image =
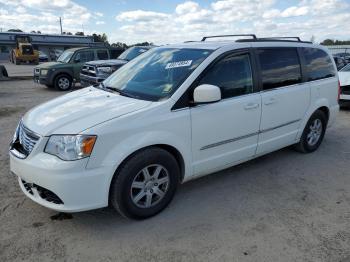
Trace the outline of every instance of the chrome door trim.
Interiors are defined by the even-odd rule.
[[[271,131],[279,128],[293,124],[298,122],[302,120],[301,119],[297,119],[274,127],[262,130],[261,130],[258,132],[253,133],[242,136],[235,138],[225,140],[210,144],[202,147],[200,150],[204,150],[212,148],[226,144],[234,142],[251,137],[257,135]]]

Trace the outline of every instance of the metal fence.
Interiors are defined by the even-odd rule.
[[[344,53],[349,55],[350,57],[350,45],[333,45],[329,46],[326,46],[330,51],[332,55],[338,54],[340,53]]]

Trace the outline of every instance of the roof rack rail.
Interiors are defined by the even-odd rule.
[[[206,39],[213,38],[228,37],[246,36],[252,37],[253,40],[257,40],[257,38],[255,34],[235,34],[233,35],[223,35],[207,36],[203,37],[201,41],[205,41]]]
[[[278,39],[283,40],[292,40],[294,39],[298,41],[298,42],[302,42],[303,41],[299,38],[301,37],[266,37],[262,38],[257,38],[260,40],[280,40]]]
[[[266,41],[273,42],[291,42],[308,43],[313,43],[310,41],[304,41],[302,40],[298,37],[263,37],[265,38],[247,39],[239,39],[235,41],[238,42],[268,42]]]

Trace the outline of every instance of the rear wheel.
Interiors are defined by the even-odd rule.
[[[65,91],[70,90],[72,86],[72,82],[71,78],[67,75],[58,75],[55,79],[54,84],[55,88],[61,91]]]
[[[136,219],[144,219],[155,215],[161,211],[169,204],[173,197],[179,183],[180,174],[180,170],[176,160],[169,152],[159,148],[149,148],[134,155],[125,163],[115,175],[112,181],[110,191],[110,204],[125,217]]]
[[[310,118],[305,127],[303,133],[299,142],[295,145],[295,149],[300,152],[305,153],[309,153],[313,152],[318,149],[318,148],[322,142],[326,130],[327,122],[327,117],[326,117],[324,112],[317,110]]]

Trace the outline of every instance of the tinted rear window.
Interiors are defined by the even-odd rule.
[[[296,48],[277,48],[275,49],[259,49],[258,52],[260,63],[262,78],[263,90],[267,90],[284,86],[296,84],[301,82],[301,71],[298,54]]]
[[[333,65],[331,59],[327,53],[320,49],[312,48],[302,48],[306,63],[307,76],[307,80],[310,81],[331,77],[335,76],[335,70]]]

